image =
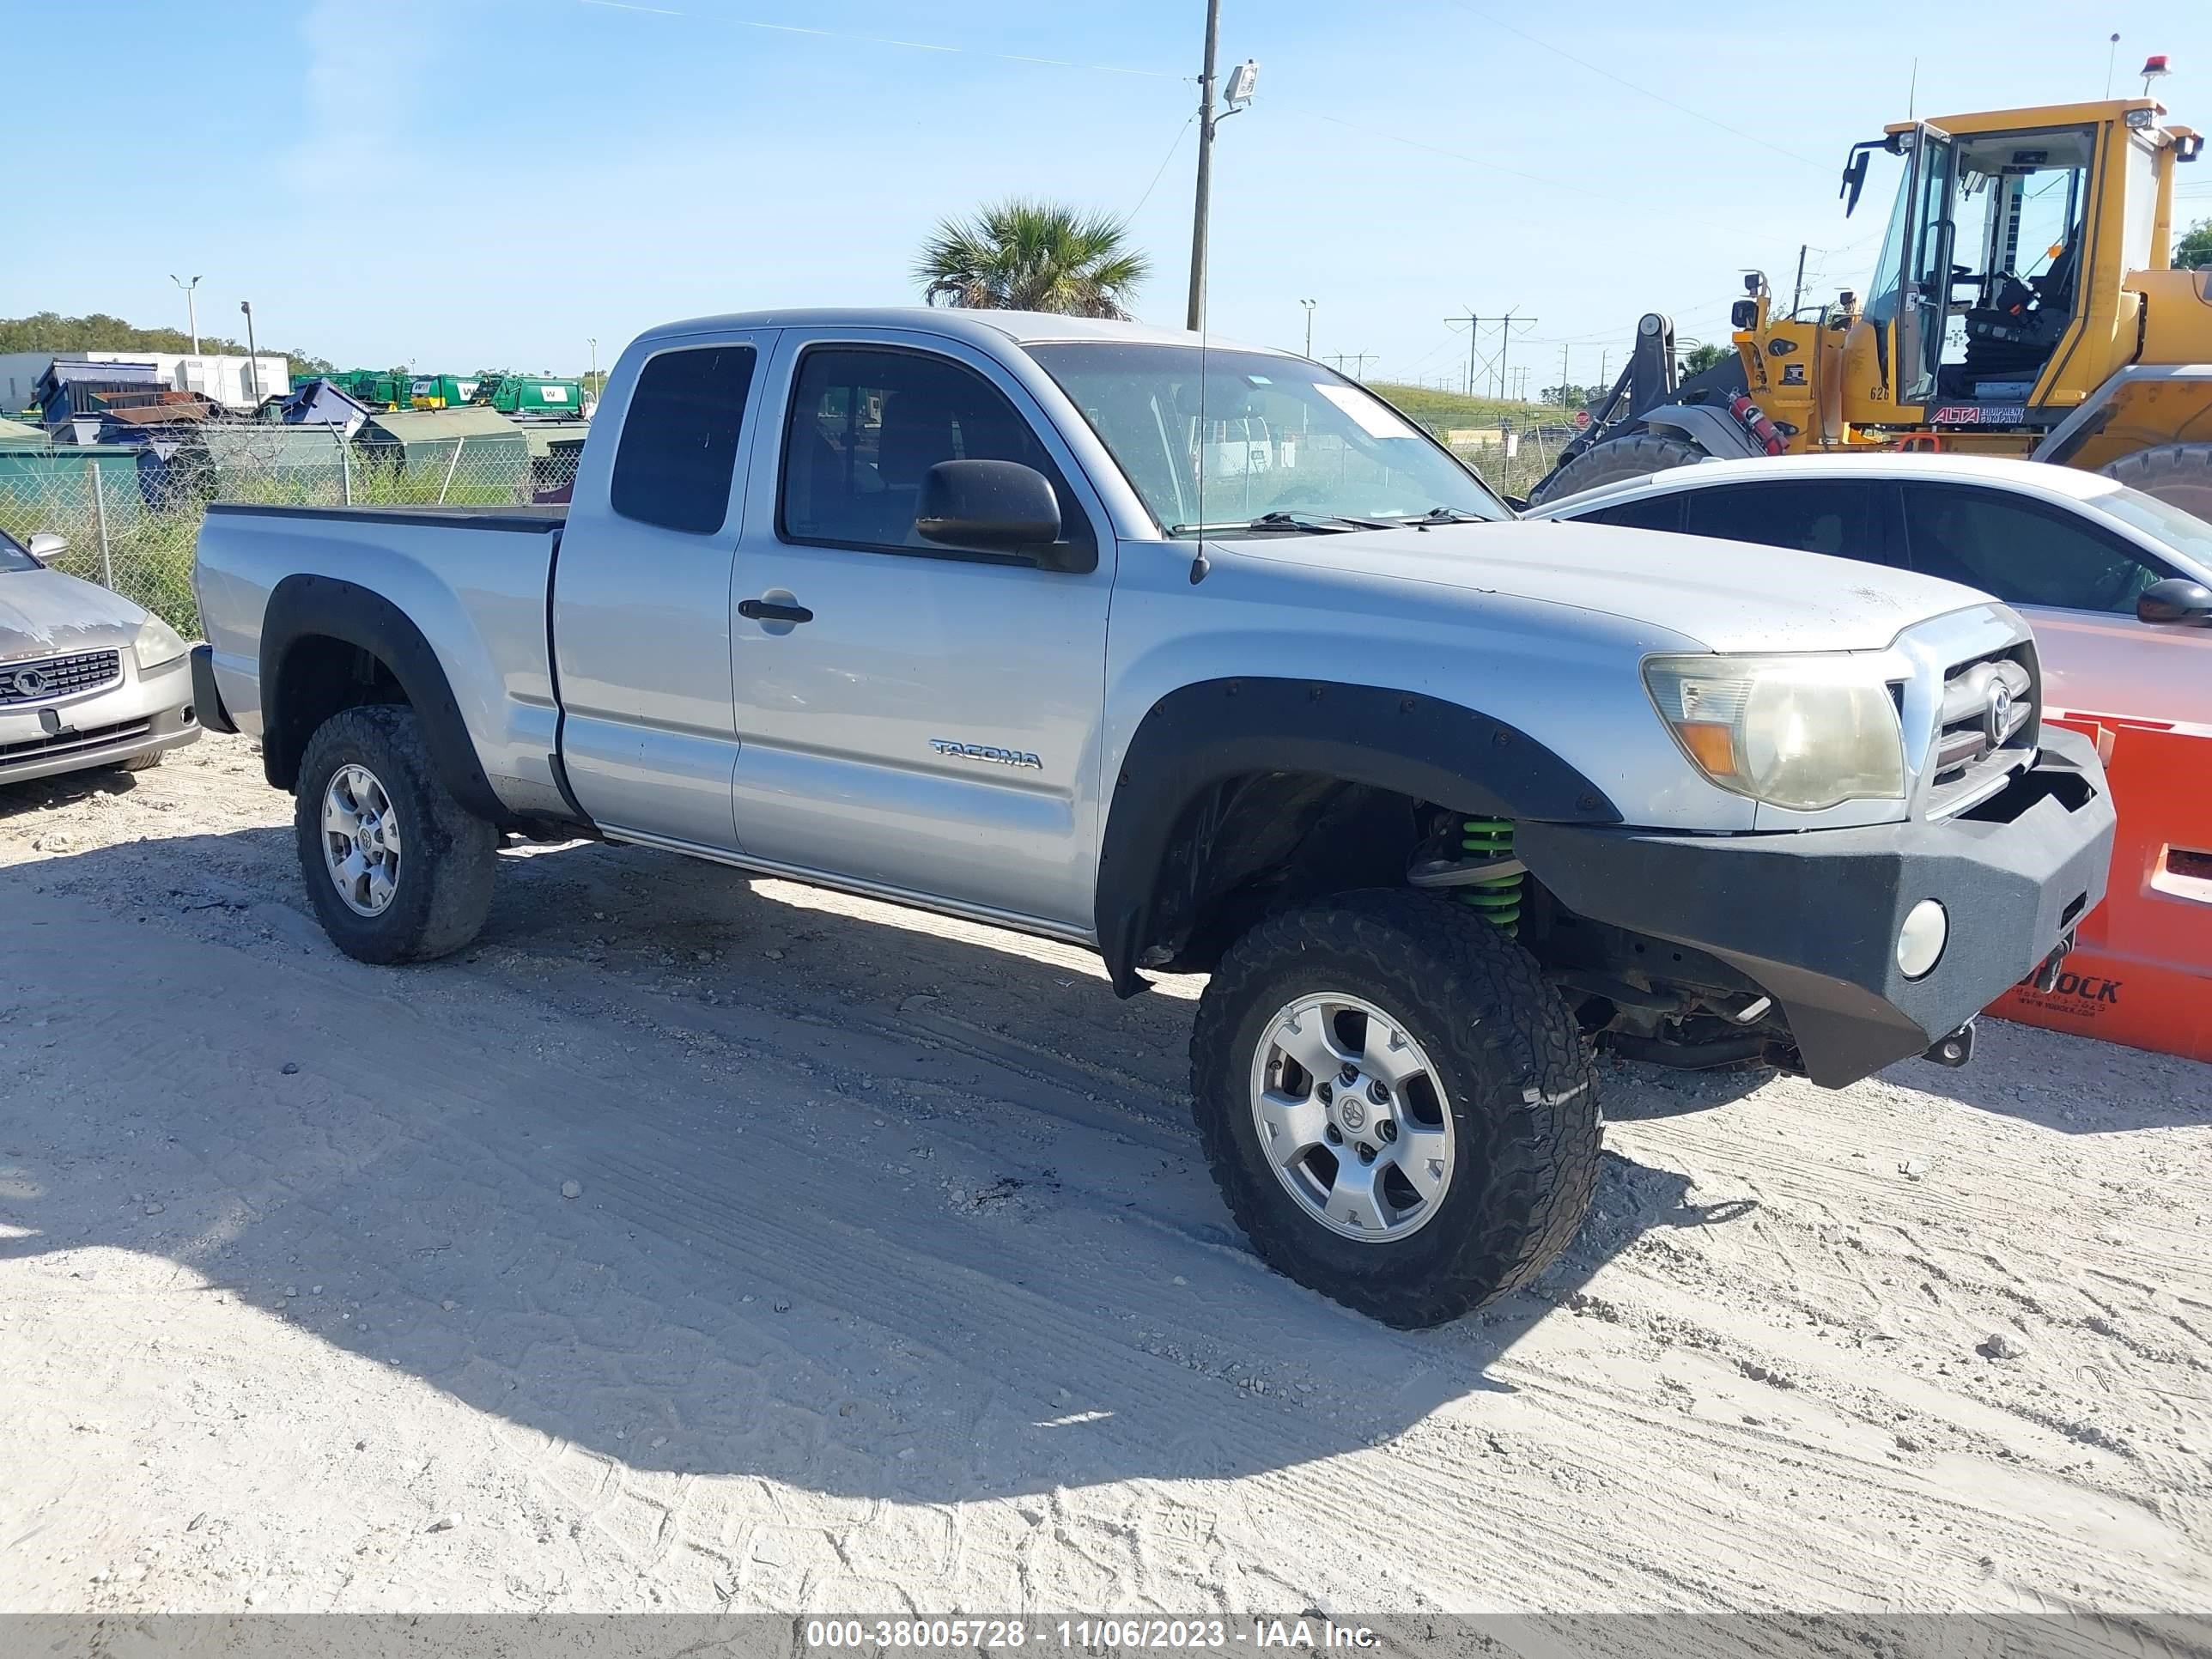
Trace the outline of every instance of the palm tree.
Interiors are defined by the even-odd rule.
[[[1020,309],[1114,319],[1127,318],[1126,301],[1151,270],[1147,256],[1125,246],[1126,223],[1103,215],[1081,216],[1073,209],[1037,201],[1014,199],[986,207],[970,220],[945,219],[925,242],[913,270],[929,304],[980,308]]]

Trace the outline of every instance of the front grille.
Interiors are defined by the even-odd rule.
[[[0,707],[47,701],[100,689],[121,678],[119,652],[106,650],[0,665]]]
[[[0,745],[0,767],[22,760],[99,747],[147,735],[152,730],[150,719],[142,720],[81,730],[64,730],[53,735]]]
[[[2039,683],[2033,646],[2025,645],[1954,665],[1947,673],[1935,738],[1929,759],[1929,787],[1927,809],[1931,817],[1960,810],[1994,791],[2012,771],[2031,761],[2039,731]]]

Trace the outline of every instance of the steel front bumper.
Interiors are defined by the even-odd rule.
[[[0,708],[0,786],[65,773],[109,766],[134,757],[193,742],[200,735],[187,657],[142,674],[126,647],[123,652],[123,679],[109,689],[46,704]]]
[[[1811,1079],[1839,1088],[1901,1058],[1919,1054],[2038,968],[2104,896],[2116,820],[2100,765],[2087,738],[2046,726],[2039,761],[1997,796],[1956,818],[1845,830],[1718,836],[1528,823],[1516,826],[1516,848],[1530,871],[1570,909],[1595,920],[1705,951],[1737,968],[1779,1003]],[[1945,907],[1950,933],[1937,964],[1919,980],[1907,979],[1895,963],[1896,940],[1908,911],[1928,897]]]

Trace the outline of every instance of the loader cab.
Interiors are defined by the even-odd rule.
[[[2030,430],[2051,424],[2110,370],[2111,342],[2081,353],[2100,331],[2112,335],[2121,273],[2164,265],[2165,248],[2154,246],[2160,191],[2154,103],[2133,100],[1901,124],[1853,154],[1858,179],[1866,176],[1861,152],[1887,152],[1904,163],[1861,323],[1872,332],[1873,381],[1853,399],[1890,406],[1852,411],[1861,422]]]

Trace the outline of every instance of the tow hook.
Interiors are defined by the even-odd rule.
[[[2069,931],[2047,956],[2027,981],[2037,992],[2047,994],[2054,989],[2057,982],[2063,963],[2075,945],[2075,934]]]
[[[1954,1031],[1941,1038],[1923,1053],[1923,1059],[1948,1068],[1962,1067],[1971,1060],[1974,1046],[1975,1020],[1970,1018]]]

